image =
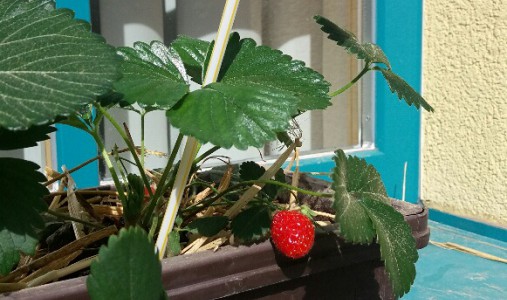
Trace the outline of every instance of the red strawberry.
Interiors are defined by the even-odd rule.
[[[148,190],[147,187],[144,187],[144,196],[148,196],[150,195]],[[150,188],[152,192],[153,195],[155,192],[155,188],[152,186],[150,186]]]
[[[279,251],[286,256],[295,259],[303,257],[308,254],[312,247],[314,242],[315,232],[314,226],[308,217],[297,211],[278,211],[273,217],[271,225],[271,237],[274,244]]]
[[[146,202],[150,199],[148,199],[150,195],[147,187],[145,185],[144,190],[145,203]],[[152,184],[150,187],[150,188],[152,192],[152,194],[155,194],[156,189],[155,188]]]

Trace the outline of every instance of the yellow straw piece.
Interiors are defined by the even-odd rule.
[[[450,242],[446,242],[442,243],[443,242],[430,241],[430,243],[436,246],[446,249],[458,251],[469,254],[477,256],[482,258],[507,264],[507,259],[486,253],[478,250],[461,245]]]
[[[173,230],[174,223],[181,201],[183,193],[193,161],[197,153],[199,146],[199,142],[190,136],[187,140],[180,166],[176,175],[174,186],[170,196],[166,211],[162,222],[161,227],[156,243],[156,249],[161,260],[164,256],[168,241],[168,234]],[[225,4],[221,20],[215,41],[214,49],[213,49],[203,83],[204,86],[216,81],[225,51],[230,33],[235,17],[240,0],[227,0]]]

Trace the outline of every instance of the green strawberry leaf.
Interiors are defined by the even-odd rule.
[[[404,99],[409,106],[414,105],[418,109],[422,106],[426,111],[433,112],[434,110],[425,100],[421,95],[412,88],[409,84],[396,74],[390,70],[386,70],[381,68],[375,68],[380,71],[387,82],[391,92],[396,93],[399,99]]]
[[[404,216],[389,205],[379,201],[367,198],[365,198],[359,202],[365,210],[372,221],[378,237],[377,241],[380,245],[381,257],[385,262],[385,267],[390,279],[393,289],[394,294],[399,297],[407,293],[414,281],[416,274],[415,264],[418,259],[418,254],[416,248],[416,243],[409,226],[404,220]]]
[[[237,86],[261,87],[277,89],[298,98],[298,110],[303,111],[317,109],[323,109],[331,105],[329,96],[328,95],[330,83],[325,80],[321,74],[305,66],[304,62],[298,60],[294,60],[289,56],[282,53],[281,51],[272,49],[266,46],[257,46],[255,42],[251,39],[244,39],[240,40],[239,34],[233,33],[229,41],[221,72],[218,81]]]
[[[38,166],[34,163],[19,159],[9,158],[0,158],[0,206],[0,275],[4,275],[10,272],[13,267],[18,263],[20,257],[20,253],[31,255],[35,254],[35,248],[38,242],[36,230],[44,227],[44,222],[39,214],[47,209],[47,204],[42,200],[43,196],[50,194],[44,186],[38,183],[47,180],[41,173],[37,172]]]
[[[2,56],[0,63],[0,127],[8,129],[26,129],[33,125],[45,124],[53,120],[59,115],[68,115],[79,109],[82,105],[93,102],[95,97],[107,91],[118,77],[117,66],[119,61],[113,47],[107,45],[102,37],[91,32],[89,24],[73,19],[73,12],[65,9],[54,9],[54,1],[46,0],[22,1],[0,1],[0,52]]]
[[[317,215],[318,214],[309,207],[310,206],[305,205],[301,205],[301,211],[300,209],[301,214],[302,214],[306,216],[311,220],[313,220]]]
[[[155,251],[155,247],[141,227],[130,227],[129,228],[120,230],[119,235],[109,237],[108,246],[102,246],[99,252],[98,258],[91,266],[91,274],[87,279],[87,285],[89,294],[92,299],[160,299],[163,289],[161,278],[161,264]]]
[[[218,78],[218,82],[207,86],[201,90],[190,93],[181,104],[174,107],[168,114],[172,124],[180,129],[182,133],[193,136],[203,142],[208,142],[227,148],[234,146],[240,149],[245,149],[249,146],[261,147],[265,142],[275,140],[277,132],[282,132],[290,127],[289,120],[300,111],[325,108],[330,105],[328,93],[330,84],[318,73],[304,66],[303,62],[295,60],[279,51],[263,46],[259,46],[251,39],[240,40],[238,33],[233,33],[230,38]],[[173,45],[182,58],[186,67],[191,69],[195,77],[202,73],[212,47],[209,45],[207,54],[203,55],[205,44],[185,38]],[[200,65],[200,69],[195,68]]]
[[[213,216],[209,217],[198,218],[191,222],[186,228],[188,230],[193,233],[197,233],[203,236],[210,237],[214,236],[227,226],[229,221],[228,217],[224,216]]]
[[[279,185],[268,184],[261,190],[266,193],[270,199],[275,199],[278,194],[279,190],[283,189]],[[274,180],[284,184],[287,183],[284,171],[281,168],[275,173]]]
[[[264,206],[253,206],[238,214],[231,222],[231,228],[235,238],[244,242],[250,242],[258,240],[266,236],[269,231],[271,223],[270,211],[268,207]]]
[[[354,54],[360,59],[364,59],[367,65],[374,63],[384,63],[390,70],[391,66],[385,54],[379,46],[369,43],[360,43],[354,34],[343,29],[338,26],[326,18],[321,16],[315,16],[314,19],[320,25],[322,31],[328,34],[328,39],[335,41],[340,46],[344,47],[349,53]]]
[[[144,183],[141,177],[135,174],[129,173],[127,176],[128,185],[127,186],[127,192],[126,203],[122,203],[124,211],[123,214],[127,224],[131,225],[136,224],[139,219],[141,214],[144,197]]]
[[[57,130],[53,127],[48,125],[42,125],[40,126],[33,126],[26,130],[18,131],[10,131],[0,127],[0,150],[8,150],[24,148],[36,146],[38,141],[43,141],[49,139],[48,134]]]
[[[240,165],[239,173],[240,179],[244,181],[255,180],[259,179],[265,172],[265,168],[252,161],[247,161]],[[270,199],[274,199],[280,189],[280,187],[276,185],[271,184],[267,184],[261,189]],[[275,175],[275,180],[282,183],[286,183],[285,178],[285,174],[281,168]]]
[[[380,176],[373,166],[367,164],[365,160],[354,157],[346,157],[342,150],[338,150],[334,158],[336,165],[332,176],[333,180],[332,187],[335,191],[334,207],[336,211],[336,220],[340,227],[341,234],[346,240],[356,243],[371,243],[376,236],[380,245],[382,258],[385,262],[386,268],[391,280],[395,294],[401,296],[408,291],[415,277],[415,268],[414,264],[417,260],[416,242],[412,236],[410,227],[406,224],[402,215],[392,208]]]
[[[261,147],[267,142],[276,138],[276,132],[287,130],[292,115],[297,112],[297,98],[282,91],[266,87],[260,88],[241,86],[236,86],[220,83],[213,83],[202,89],[189,93],[181,103],[167,113],[172,125],[179,128],[182,134],[193,136],[204,143],[209,142],[224,148],[229,148],[233,146],[239,149],[245,149],[250,146]]]
[[[251,39],[240,39],[239,33],[234,32],[230,37],[217,81],[231,85],[240,86],[278,89],[298,98],[298,110],[302,111],[325,108],[331,104],[328,94],[330,84],[317,72],[305,66],[304,62],[296,60],[278,50],[272,49],[266,46],[259,46]],[[201,74],[206,63],[206,59],[213,49],[213,44],[186,37],[179,37],[172,45],[180,54],[186,68],[195,69],[194,73]]]
[[[125,101],[124,100],[124,95],[116,91],[110,91],[106,93],[97,97],[97,101],[102,107],[106,107],[109,108],[119,103],[121,107],[123,107],[129,105],[131,105]]]
[[[122,78],[113,85],[118,92],[122,93],[125,101],[130,104],[137,103],[144,107],[167,109],[171,108],[187,93],[189,88],[186,82],[186,72],[182,62],[178,54],[175,50],[168,48],[161,42],[154,41],[149,45],[142,42],[136,42],[133,48],[123,47],[118,49],[118,53],[123,59],[121,66]]]
[[[371,243],[376,235],[372,222],[364,208],[359,202],[365,198],[374,199],[382,202],[389,203],[385,188],[379,174],[372,165],[367,164],[365,160],[353,156],[347,158],[345,154],[342,150],[337,150],[335,154],[334,160],[336,164],[332,176],[333,181],[332,188],[335,192],[333,206],[336,212],[336,221],[339,225],[341,234],[345,239],[354,243]]]
[[[182,215],[176,215],[175,220],[174,222],[177,227],[180,227],[182,224],[184,220],[183,219],[181,216]]]
[[[182,35],[180,35],[171,43],[171,47],[178,53],[182,60],[186,69],[187,73],[191,76],[193,81],[199,84],[202,84],[202,80],[203,66],[205,62],[210,44],[210,43],[205,41]]]
[[[180,235],[179,231],[175,230],[171,231],[171,232],[168,237],[168,243],[167,248],[168,256],[170,257],[179,255],[182,249],[181,248],[180,239]]]
[[[241,163],[239,171],[240,179],[244,181],[255,180],[259,179],[265,172],[265,168],[256,163],[252,161],[249,161]]]

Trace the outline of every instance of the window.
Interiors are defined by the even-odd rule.
[[[417,89],[420,85],[420,75],[422,12],[422,3],[387,1],[301,1],[280,0],[276,1],[242,0],[234,28],[244,37],[251,37],[265,44],[280,48],[298,59],[306,60],[310,66],[324,73],[326,77],[339,86],[357,74],[358,66],[346,60],[337,65],[321,63],[336,55],[330,52],[333,45],[325,40],[324,36],[313,23],[311,16],[318,13],[328,16],[341,25],[355,31],[366,40],[373,40],[372,27],[376,30],[376,42],[383,47],[396,71]],[[353,149],[357,155],[365,157],[379,169],[391,196],[401,197],[404,164],[408,163],[407,182],[407,199],[416,202],[418,198],[420,113],[400,102],[392,95],[383,81],[376,78],[342,96],[341,102],[325,112],[313,112],[308,115],[300,117],[298,122],[305,132],[305,150],[319,152],[339,146]],[[162,1],[109,0],[105,1],[91,1],[93,7],[98,9],[101,30],[111,44],[130,45],[137,40],[150,41],[155,39],[169,41],[180,33],[203,38],[212,39],[216,30],[224,0],[209,1],[169,0]],[[166,125],[164,115],[160,114],[148,117],[157,127],[147,139],[148,148],[165,152],[175,136],[175,130]],[[333,165],[328,152],[323,154],[311,156],[304,160],[304,166],[313,170],[329,171]],[[249,149],[242,157],[259,157],[257,149]],[[104,133],[111,147],[115,139],[109,132],[106,125]],[[137,117],[129,113],[125,116],[133,129]],[[276,147],[269,145],[262,149],[263,154],[271,154]],[[154,160],[148,160],[148,167],[157,167],[163,164]],[[333,81],[331,73],[345,75]],[[341,11],[349,20],[341,19]],[[359,102],[353,99],[364,99]]]
[[[279,49],[322,73],[334,83],[332,89],[337,89],[346,84],[361,71],[360,63],[327,39],[313,19],[313,15],[322,14],[331,17],[360,36],[367,35],[366,39],[371,39],[371,24],[370,7],[357,1],[320,1],[292,0],[272,1],[242,0],[233,30],[239,31],[241,36],[255,39],[259,43]],[[165,1],[164,10],[160,1],[140,1],[111,0],[98,2],[96,13],[100,22],[100,31],[111,44],[118,46],[131,45],[136,41],[164,40],[168,45],[179,33],[208,40],[212,40],[215,36],[225,1]],[[303,151],[318,151],[335,149],[339,147],[361,147],[363,141],[371,139],[372,123],[369,113],[363,114],[364,110],[371,111],[371,80],[368,84],[357,85],[333,100],[333,106],[323,111],[308,112],[297,118],[297,124],[303,134]],[[177,137],[177,130],[168,127],[163,113],[149,113],[147,128],[157,128],[156,135],[150,135],[148,130],[147,145],[154,150],[166,152]],[[276,154],[279,145],[275,143],[266,145],[263,149],[234,150],[226,152],[234,159],[260,159],[260,154],[264,157]],[[117,112],[118,117],[127,120],[135,139],[139,137],[135,129],[139,127],[139,116],[134,112]],[[106,123],[104,133],[108,147],[122,143],[112,128]],[[160,166],[164,163],[156,158],[150,158],[147,165],[153,167]]]

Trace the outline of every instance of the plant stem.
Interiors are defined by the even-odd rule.
[[[238,186],[250,185],[259,183],[270,184],[282,187],[288,190],[293,190],[303,194],[319,197],[329,198],[333,197],[334,194],[317,192],[304,189],[289,184],[274,180],[269,179],[265,180],[259,180],[254,180],[244,181],[232,187],[231,188]]]
[[[140,157],[141,163],[144,169],[145,150],[145,118],[146,112],[143,110],[141,113],[141,149],[140,153],[141,159]]]
[[[297,162],[296,163],[295,171],[293,173],[291,184],[293,187],[297,187],[299,184],[300,173],[299,172],[300,168],[299,163],[300,162],[299,157],[299,149],[297,146],[294,152],[294,156],[293,161]],[[296,205],[297,191],[294,189],[290,189],[295,192],[290,193],[289,202],[289,209],[293,209]]]
[[[151,199],[150,203],[145,212],[141,213],[145,215],[145,219],[144,220],[146,225],[150,224],[152,221],[151,225],[150,234],[156,229],[152,228],[158,226],[157,222],[153,222],[153,211],[155,207],[159,205],[159,200],[166,189],[167,188],[166,184],[167,178],[170,172],[173,167],[175,159],[181,145],[184,136],[180,133],[178,136],[169,158],[158,185],[154,195]]]
[[[152,219],[151,218],[152,223],[150,227],[150,229],[148,233],[149,239],[149,240],[153,240],[153,238],[157,229],[159,222],[159,217],[158,215],[154,215]]]
[[[102,156],[103,155],[96,155],[98,156],[92,158],[73,168],[68,170],[68,173],[71,174],[76,171],[93,162],[96,160],[100,159]],[[59,175],[48,181],[42,184],[45,186],[47,186],[57,181],[66,176],[63,172],[62,174]],[[121,149],[116,152],[120,153],[128,151],[128,149]],[[87,131],[91,136],[95,135],[91,132]]]
[[[238,184],[231,187],[227,190],[219,193],[214,196],[211,198],[206,199],[200,202],[182,209],[182,212],[185,213],[189,212],[189,216],[195,214],[209,206],[213,205],[214,202],[223,197],[229,194],[236,193],[234,190],[238,189],[244,186],[246,186],[246,184]]]
[[[200,162],[213,153],[220,149],[222,147],[216,146],[213,147],[205,152],[201,155],[197,157],[194,161],[194,165]]]
[[[71,173],[76,171],[100,158],[100,156],[95,156],[97,157],[92,158],[73,168],[69,170],[68,169],[68,173]],[[65,174],[62,173],[62,174],[52,179],[47,181],[48,182],[43,183],[43,185],[47,186],[55,182],[64,177],[65,177]]]
[[[333,92],[330,92],[329,95],[330,97],[334,97],[342,93],[352,86],[365,74],[372,69],[369,68],[369,65],[366,65],[360,73],[350,82],[341,88]]]
[[[106,150],[103,142],[97,131],[93,132],[92,131],[92,135],[95,140],[97,144],[108,169],[109,170],[115,184],[116,188],[118,192],[118,196],[123,204],[125,204],[127,199],[126,198],[123,188],[115,169],[110,159],[109,154]]]
[[[217,194],[219,193],[218,189],[216,189],[213,185],[203,181],[195,180],[197,181],[188,184],[187,187],[200,186],[208,188],[214,193]]]
[[[150,185],[142,164],[137,154],[135,147],[130,140],[126,135],[126,134],[121,127],[116,121],[104,108],[97,104],[97,109],[107,118],[120,135],[127,145],[135,161],[140,173],[140,175],[145,185],[151,198],[153,195],[153,193],[149,187]]]
[[[211,154],[220,149],[217,145],[213,147],[198,157],[194,160],[193,165],[194,167],[198,163],[203,160]],[[175,179],[175,175],[178,169],[178,165],[174,171],[173,175],[167,182],[163,188],[162,192],[167,190],[172,189]],[[156,215],[151,217],[153,219],[150,219],[151,225],[150,233],[155,232],[156,228],[160,219]],[[174,149],[171,155],[173,161],[176,154],[176,150],[180,147],[181,143],[180,137],[182,140],[183,136],[180,134]],[[161,198],[154,197],[158,200],[155,207],[161,207]],[[150,215],[153,211],[153,208],[151,208]],[[162,179],[160,182],[163,183]],[[166,170],[168,170],[166,166]],[[172,163],[171,166],[172,168]],[[158,187],[157,190],[158,192]]]
[[[115,147],[112,152],[113,152],[114,161],[116,164],[117,169],[120,174],[123,181],[123,182],[127,183],[128,182],[127,177],[125,173],[128,172],[126,167],[117,150],[117,149],[116,145]]]
[[[232,186],[227,190],[217,194],[211,198],[205,200],[201,202],[188,207],[182,210],[182,212],[187,213],[194,214],[209,206],[213,205],[215,201],[234,191],[246,186],[254,184],[270,184],[279,186],[284,188],[288,190],[293,190],[305,194],[312,196],[330,198],[334,195],[330,193],[324,193],[307,190],[274,180],[269,179],[267,180],[254,180],[244,181]]]
[[[167,190],[169,182],[167,184],[166,182],[169,174],[174,165],[174,162],[176,158],[178,152],[181,146],[184,135],[180,133],[179,134],[172,150],[167,164],[161,177],[160,181],[161,185],[160,188],[160,192],[158,186],[156,192],[159,192],[159,197],[161,196],[163,192]]]

